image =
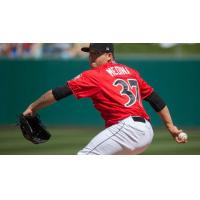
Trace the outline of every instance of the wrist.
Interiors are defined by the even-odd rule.
[[[33,112],[35,113],[37,111],[32,103],[31,105],[29,105],[28,109],[29,109]]]
[[[169,131],[173,126],[174,128],[174,125],[171,121],[170,123],[166,123],[166,126]]]

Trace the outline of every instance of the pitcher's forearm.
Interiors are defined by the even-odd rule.
[[[52,90],[49,90],[38,99],[36,101],[29,105],[29,109],[30,109],[35,112],[37,112],[39,110],[52,104],[55,102],[56,102],[56,101],[52,93]]]
[[[167,106],[166,106],[159,112],[158,113],[163,121],[165,125],[168,129],[172,126],[173,126],[173,122],[169,111]]]

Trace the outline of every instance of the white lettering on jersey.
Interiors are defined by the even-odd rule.
[[[106,70],[111,76],[123,75],[127,75],[130,74],[130,73],[127,68],[118,66],[114,66],[116,67],[111,67]]]

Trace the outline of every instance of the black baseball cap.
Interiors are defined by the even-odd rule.
[[[90,43],[89,47],[84,47],[80,49],[84,52],[89,52],[91,50],[96,50],[102,52],[109,53],[109,52],[113,53],[114,52],[114,48],[112,43]]]

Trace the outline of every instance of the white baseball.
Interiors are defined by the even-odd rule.
[[[188,139],[188,135],[186,133],[182,132],[180,134],[179,132],[178,138],[181,140],[187,140]]]

